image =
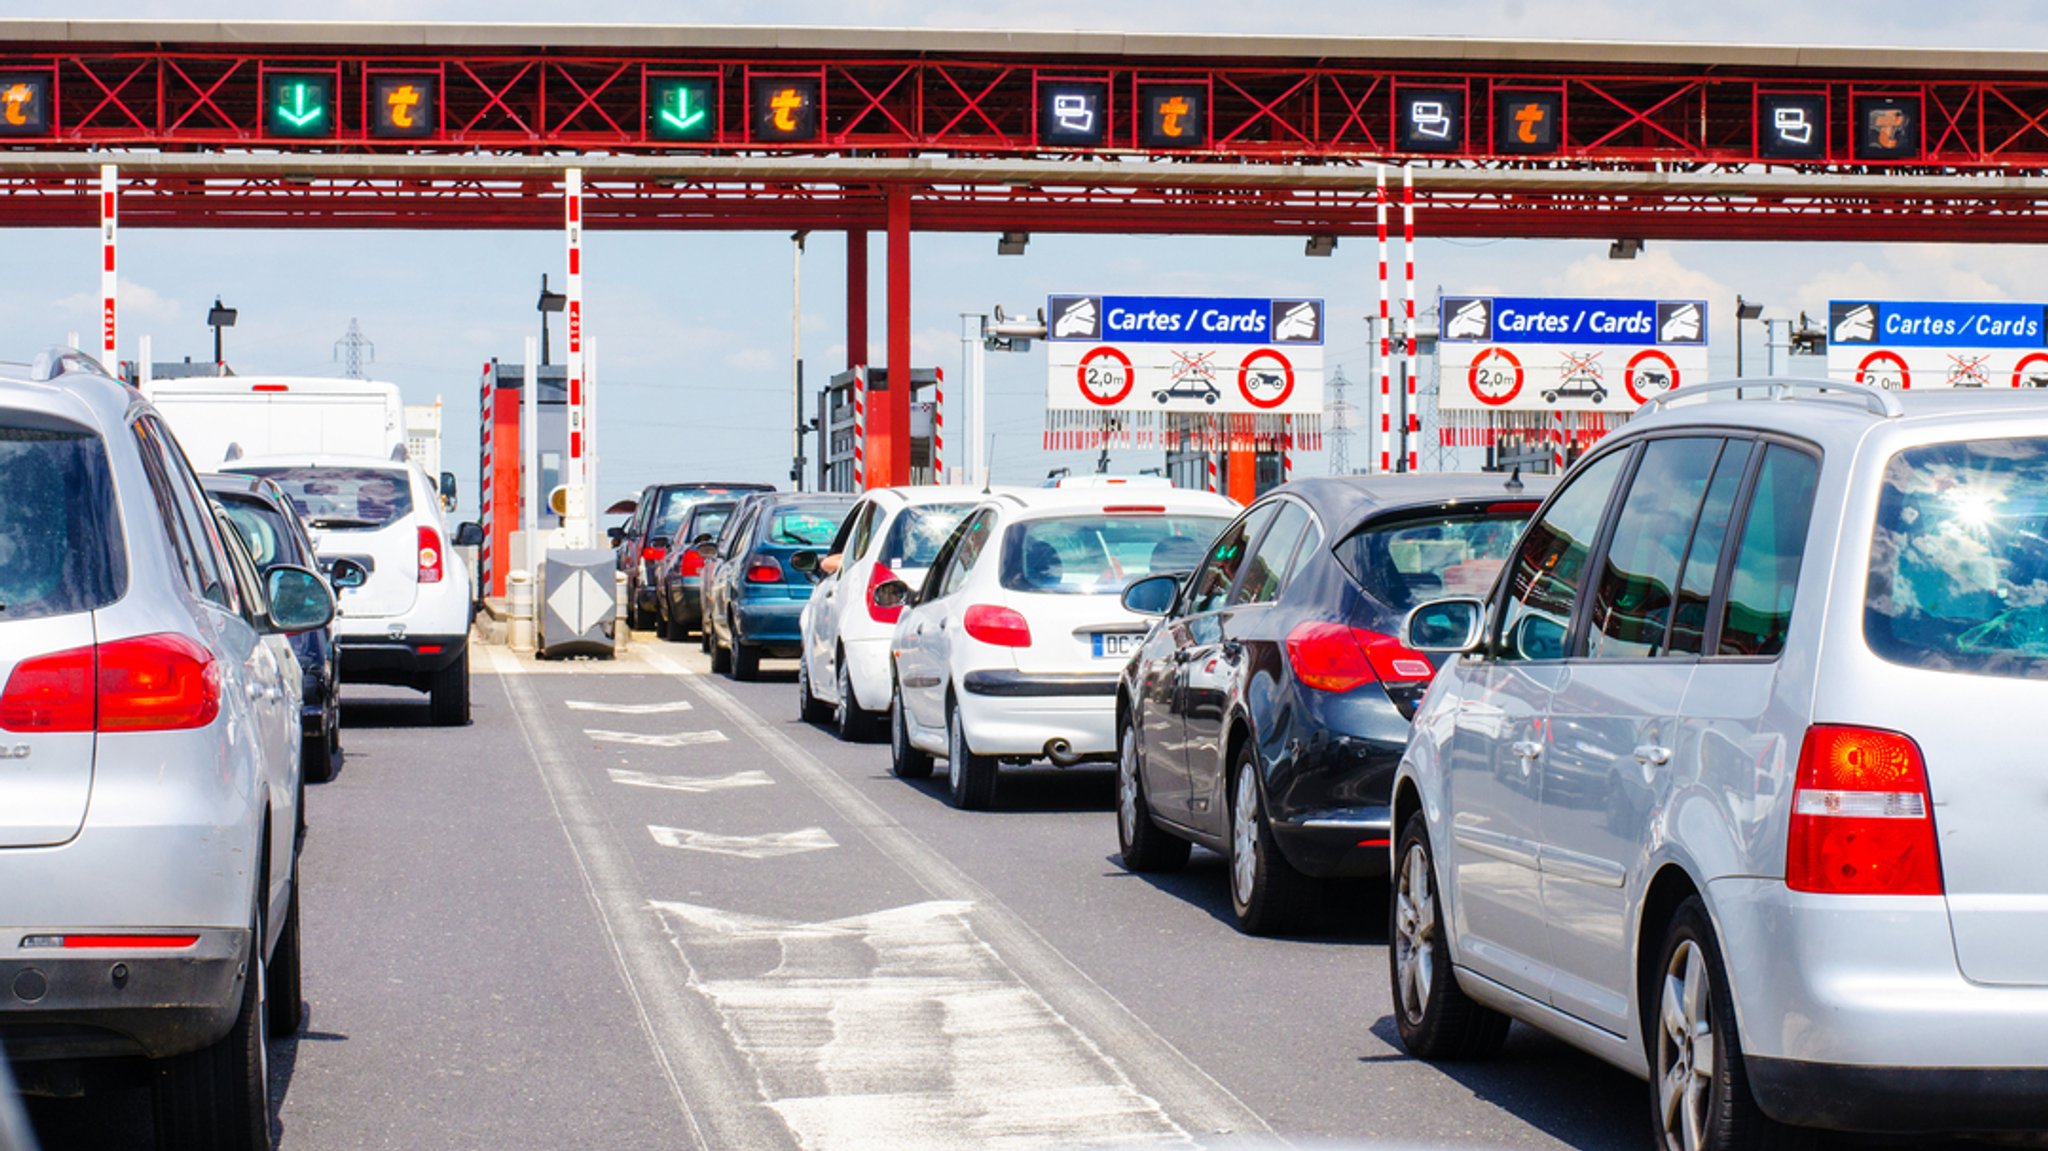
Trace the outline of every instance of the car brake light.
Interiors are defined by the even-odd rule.
[[[1425,682],[1432,678],[1435,669],[1426,657],[1388,635],[1332,622],[1311,622],[1298,625],[1286,638],[1285,644],[1296,680],[1315,690],[1342,693],[1374,681],[1393,683]]]
[[[207,649],[188,637],[170,632],[100,644],[97,650],[98,728],[99,732],[188,729],[208,726],[219,713],[221,695],[219,666]]]
[[[1793,891],[1832,894],[1941,895],[1944,888],[1924,762],[1916,742],[1900,733],[1858,727],[1815,725],[1808,728],[1801,749],[1788,837],[1786,882]]]
[[[92,732],[95,723],[94,650],[89,646],[27,659],[16,665],[0,695],[0,729],[17,732]]]
[[[658,562],[664,559],[667,553],[667,548],[647,546],[640,549],[640,560],[650,563]]]
[[[700,576],[704,567],[704,557],[702,553],[691,548],[685,552],[679,561],[679,574],[685,577]]]
[[[1102,509],[1105,514],[1125,514],[1154,513],[1163,514],[1167,509],[1162,505],[1110,505]]]
[[[745,577],[748,583],[779,583],[783,581],[783,571],[781,565],[773,560],[765,557],[755,556],[750,560]]]
[[[132,935],[94,934],[90,935],[34,936],[24,938],[22,946],[60,947],[67,949],[108,949],[187,948],[198,942],[198,935]]]
[[[871,567],[867,585],[866,602],[868,612],[872,620],[879,623],[894,624],[900,619],[903,605],[887,606],[880,605],[875,598],[876,589],[881,585],[896,578],[893,572],[886,566],[878,562]]]
[[[263,393],[284,393],[289,391],[289,385],[272,383],[270,384],[254,384],[250,387],[252,392]]]
[[[1013,609],[995,605],[971,605],[966,609],[963,622],[965,631],[971,638],[993,646],[1010,647],[1028,647],[1033,643],[1028,623],[1022,615]]]
[[[418,582],[423,583],[436,583],[441,581],[443,574],[441,539],[437,531],[430,527],[423,526],[418,529]]]
[[[1508,501],[1489,504],[1486,510],[1489,515],[1533,515],[1540,507],[1540,501],[1530,500],[1526,501]]]

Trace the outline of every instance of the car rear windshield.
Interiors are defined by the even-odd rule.
[[[394,469],[335,467],[233,469],[239,474],[266,476],[277,481],[309,527],[327,530],[357,530],[381,528],[409,516],[414,508],[411,487],[407,473]]]
[[[853,505],[849,503],[844,505],[783,505],[772,508],[767,515],[761,542],[768,545],[818,549],[829,546]]]
[[[1973,441],[1932,445],[1901,451],[1888,462],[1880,492],[1866,592],[1864,631],[1869,646],[1883,659],[1912,667],[2014,678],[2048,678],[2048,438]]]
[[[686,544],[708,535],[715,539],[720,533],[734,506],[730,503],[698,504],[688,522],[689,540],[673,540],[678,544]]]
[[[231,496],[219,496],[219,503],[247,547],[252,561],[260,571],[281,563],[301,563],[289,524],[280,510],[265,501]]]
[[[125,592],[126,560],[104,443],[97,435],[72,425],[59,425],[25,414],[0,412],[0,622],[85,612],[113,603]]]
[[[1002,586],[1012,591],[1060,594],[1119,594],[1129,583],[1158,571],[1184,571],[1193,565],[1184,561],[1192,554],[1196,563],[1212,539],[1228,522],[1227,517],[1136,513],[1079,515],[1030,520],[1009,527],[1002,550],[1000,576]]]
[[[907,506],[890,527],[878,557],[879,562],[891,568],[928,569],[938,551],[963,516],[975,505],[971,503],[950,503]]]
[[[1339,542],[1333,550],[1339,561],[1366,591],[1395,610],[1405,611],[1426,600],[1446,596],[1485,596],[1491,589],[1535,503],[1511,512],[1451,510],[1372,520]]]

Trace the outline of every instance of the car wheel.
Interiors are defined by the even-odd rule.
[[[1125,867],[1133,872],[1160,872],[1178,870],[1188,862],[1190,842],[1172,835],[1153,822],[1144,789],[1135,720],[1127,720],[1121,733],[1118,766],[1118,831],[1121,858]]]
[[[798,670],[799,721],[809,724],[819,724],[831,717],[831,711],[826,704],[815,696],[811,688],[808,657],[800,654]]]
[[[711,628],[708,616],[699,619],[698,634],[700,651],[708,655],[714,653],[714,647]]]
[[[262,951],[263,925],[260,915],[253,922],[250,954],[246,962],[239,1013],[228,1034],[206,1048],[157,1061],[153,1069],[151,1088],[158,1144],[164,1147],[199,1147],[253,1151],[273,1149],[267,1076],[267,973]]]
[[[657,598],[657,604],[654,614],[654,629],[658,638],[664,641],[670,641],[676,638],[664,595]]]
[[[850,670],[843,655],[837,660],[836,681],[839,700],[835,716],[837,737],[846,742],[867,742],[875,736],[877,727],[875,714],[859,706],[851,681]]]
[[[1399,840],[1389,934],[1389,962],[1397,1030],[1409,1053],[1427,1060],[1456,1060],[1490,1055],[1501,1046],[1509,1030],[1510,1018],[1471,1000],[1457,984],[1451,962],[1426,822],[1419,811],[1408,820]]]
[[[1250,934],[1270,934],[1287,930],[1305,921],[1315,902],[1315,881],[1297,871],[1281,854],[1264,812],[1258,780],[1258,767],[1250,740],[1239,751],[1233,775],[1229,852],[1231,896],[1234,914],[1241,929]]]
[[[757,645],[746,644],[734,639],[729,662],[731,678],[741,681],[753,681],[759,677],[760,671],[761,648]]]
[[[891,703],[888,712],[892,773],[899,778],[913,780],[929,778],[933,769],[933,756],[911,745],[900,687],[892,689]]]
[[[1735,1011],[1718,941],[1702,901],[1695,895],[1680,905],[1666,931],[1651,981],[1642,994],[1646,1040],[1651,1065],[1650,1094],[1653,1126],[1659,1151],[1733,1151],[1738,1148],[1789,1151],[1814,1145],[1815,1133],[1777,1124],[1761,1112],[1748,1085]]]
[[[707,625],[706,635],[711,657],[711,669],[713,673],[731,674],[733,658],[733,649],[719,642],[717,638],[711,634]]]
[[[286,1038],[296,1033],[303,1019],[300,931],[300,891],[297,858],[293,861],[292,890],[280,938],[266,966],[267,984],[265,989],[268,1035],[273,1038]]]
[[[457,726],[469,724],[471,717],[470,688],[470,676],[465,646],[454,662],[435,674],[430,688],[432,720],[438,726]]]
[[[323,783],[333,780],[336,763],[336,740],[329,734],[318,734],[303,740],[302,755],[304,781]]]
[[[968,750],[961,713],[956,701],[948,709],[948,755],[950,796],[954,806],[964,810],[979,810],[989,808],[993,803],[996,787],[997,763],[993,757],[974,754]]]

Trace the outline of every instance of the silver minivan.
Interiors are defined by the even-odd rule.
[[[1398,1032],[1415,1055],[1441,1060],[1491,1053],[1517,1018],[1647,1079],[1658,1146],[1675,1150],[1803,1145],[1817,1128],[1893,1132],[2048,1129],[2048,854],[2048,780],[2025,725],[2048,712],[2048,403],[2032,391],[1892,393],[1837,383],[1752,380],[1671,392],[1581,460],[1531,523],[1489,599],[1440,600],[1417,607],[1406,624],[1412,646],[1456,653],[1426,693],[1397,779],[1390,967]]]
[[[164,1147],[269,1148],[267,1043],[300,1023],[297,874],[300,780],[299,667],[281,633],[324,626],[333,614],[332,592],[309,569],[278,565],[259,576],[229,526],[215,517],[185,457],[152,407],[76,353],[47,359],[20,375],[0,374],[0,1040],[25,1092],[69,1092],[85,1079],[83,1063],[138,1063],[155,1094],[157,1132]]]

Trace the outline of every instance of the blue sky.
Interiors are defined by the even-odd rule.
[[[211,355],[205,313],[217,294],[241,312],[227,339],[228,357],[242,372],[321,373],[337,370],[332,351],[353,317],[375,344],[374,374],[399,382],[410,402],[447,401],[450,464],[473,488],[476,386],[485,359],[518,359],[522,338],[537,331],[533,303],[542,271],[560,279],[564,251],[559,233],[199,232],[129,228],[122,231],[123,355],[147,332],[158,360]],[[590,234],[587,239],[588,322],[601,359],[601,497],[608,500],[658,478],[784,479],[787,470],[791,257],[787,233]],[[1608,261],[1605,242],[1424,240],[1418,248],[1418,301],[1447,292],[1703,297],[1716,303],[1714,370],[1733,369],[1730,305],[1738,291],[1777,317],[1822,310],[1830,296],[2037,299],[2047,262],[2033,249],[1994,246],[1654,243],[1635,261]],[[1512,36],[1968,47],[2048,47],[2048,25],[2029,2],[1952,5],[1935,24],[1926,4],[1876,0],[1855,6],[1753,2],[1698,4],[1460,0],[1401,6],[1312,1],[1283,6],[1189,0],[1096,0],[1070,26],[1126,30]],[[1024,257],[997,257],[994,235],[918,235],[913,244],[913,325],[918,362],[960,371],[959,313],[1036,307],[1052,291],[1322,296],[1330,303],[1329,363],[1362,382],[1369,374],[1363,316],[1378,306],[1372,243],[1347,238],[1331,259],[1305,259],[1300,238],[1105,238],[1035,235]],[[20,280],[0,323],[0,358],[14,358],[80,331],[90,343],[98,288],[95,232],[11,230],[5,265]],[[19,16],[547,21],[561,6],[478,0],[334,0],[317,8],[236,1],[204,6],[128,0],[22,5]],[[1089,466],[1093,458],[1040,452],[1045,362],[1036,350],[989,357],[990,419],[998,480],[1034,481],[1055,465]],[[791,0],[774,6],[781,24],[1006,28],[1051,9],[906,3]],[[819,233],[805,255],[803,349],[813,386],[843,362],[844,238]],[[744,23],[760,20],[763,4],[586,3],[575,10],[599,22]],[[875,240],[872,351],[882,353],[882,258]],[[1158,463],[1156,453],[1133,454],[1121,467]],[[1319,473],[1322,460],[1305,455],[1297,471]]]

